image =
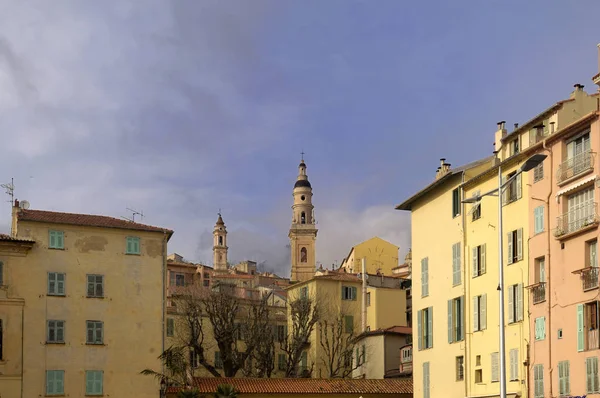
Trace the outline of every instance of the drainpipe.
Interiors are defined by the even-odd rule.
[[[546,236],[547,236],[546,273],[546,291],[548,295],[547,301],[548,305],[548,349],[550,386],[550,397],[553,397],[553,373],[552,350],[551,348],[552,344],[552,315],[551,272],[552,267],[551,264],[551,255],[550,246],[551,242],[550,233],[550,228],[549,205],[553,190],[553,153],[547,146],[547,139],[543,139],[543,149],[548,152],[548,155],[550,167],[550,173],[549,177],[550,181],[550,188],[546,200],[546,204],[548,211]],[[529,364],[529,368],[531,368],[532,364]]]
[[[21,307],[21,398],[25,397],[24,396],[24,378],[23,380],[24,374],[24,310],[25,302]]]
[[[367,294],[366,271],[366,257],[362,257],[362,309],[361,313],[362,333],[366,332],[367,316]]]
[[[466,228],[466,222],[465,205],[462,201],[464,198],[464,189],[461,189],[461,205],[462,233],[462,239],[463,243],[462,247],[461,266],[463,266],[463,282],[465,302],[464,305],[465,310],[463,315],[464,319],[464,334],[465,338],[464,342],[465,352],[464,361],[463,365],[464,369],[463,373],[464,381],[465,397],[469,397],[469,381],[470,373],[469,369],[470,361],[468,348],[471,340],[471,336],[467,331],[469,330],[468,326],[470,317],[466,317],[465,314],[469,314],[470,298],[468,294],[467,286],[470,280],[468,277],[466,255],[468,253],[467,249]],[[461,183],[465,183],[465,174],[463,171]]]

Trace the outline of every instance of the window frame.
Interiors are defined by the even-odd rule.
[[[66,321],[62,320],[50,319],[46,321],[46,344],[65,344],[65,337]],[[51,330],[54,334],[54,339],[50,340]],[[60,330],[62,334],[62,339],[59,339],[58,336]],[[53,322],[53,326],[51,326],[51,322]],[[60,321],[60,326],[58,325]]]
[[[45,396],[61,396],[65,394],[64,389],[64,376],[65,370],[46,370],[46,379]],[[59,386],[62,387],[59,391],[55,391],[57,379],[56,375],[60,375],[59,380]],[[50,380],[52,379],[52,392],[50,388],[51,383]],[[52,374],[52,378],[48,377]]]
[[[86,282],[87,280],[86,287],[87,285],[86,292],[86,298],[105,298],[104,278],[105,279],[103,274],[86,274]],[[99,285],[101,290],[100,294],[98,294],[98,289]],[[90,294],[90,287],[92,287],[92,294]],[[100,278],[100,281],[97,279]]]
[[[452,190],[452,218],[456,218],[456,217],[461,215],[461,207],[460,188],[456,188]]]
[[[49,296],[66,297],[66,273],[56,272],[47,272],[47,295]],[[59,290],[60,283],[62,283],[62,294]],[[62,281],[59,281],[57,277],[62,276]],[[54,289],[51,289],[51,283],[54,283]],[[54,281],[51,280],[51,276],[54,276]]]
[[[55,230],[49,229],[48,232],[48,249],[59,250],[63,250],[65,249],[64,244],[64,231]]]
[[[88,396],[103,396],[103,370],[85,370],[85,384],[86,382],[85,395]],[[99,391],[94,387],[99,380]],[[91,392],[89,388],[91,382],[93,387]],[[94,376],[90,381],[90,376]],[[99,378],[95,377],[99,375]]]
[[[455,359],[455,369],[456,381],[463,381],[464,379],[464,356],[460,355],[462,356],[456,356]]]
[[[126,239],[126,243],[125,254],[128,255],[141,255],[141,241],[140,237],[136,236],[127,236]]]
[[[97,320],[86,320],[86,345],[104,345],[104,325],[103,321]],[[100,333],[100,340],[98,343],[97,339],[98,335],[98,330]],[[90,331],[91,331],[93,338],[91,342],[89,338],[90,336]]]
[[[342,300],[347,301],[356,301],[357,297],[357,287],[355,286],[342,285],[341,287],[342,295]]]

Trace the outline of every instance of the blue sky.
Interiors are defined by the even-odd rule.
[[[575,83],[583,83],[589,93],[595,91],[590,79],[597,72],[600,4],[595,0],[564,1],[475,1],[331,0],[145,1],[143,8],[138,1],[17,1],[1,0],[0,29],[0,181],[7,182],[14,176],[17,198],[29,200],[35,209],[127,216],[126,206],[145,211],[143,222],[176,230],[168,248],[191,260],[211,262],[211,232],[220,207],[230,232],[229,244],[231,260],[253,259],[286,276],[290,273],[287,234],[291,220],[291,193],[302,149],[313,186],[318,228],[317,260],[327,266],[342,260],[352,245],[376,235],[398,244],[403,257],[410,244],[409,216],[392,207],[431,181],[442,156],[454,166],[490,155],[497,121],[520,124],[555,102],[568,97]],[[10,205],[5,203],[0,211],[0,227],[9,230]]]

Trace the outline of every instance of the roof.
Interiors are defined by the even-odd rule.
[[[470,169],[481,165],[491,161],[495,157],[494,155],[475,161],[453,169],[450,169],[447,174],[433,182],[415,194],[411,197],[395,207],[396,210],[411,210],[414,202],[441,185],[446,182],[450,180],[450,177],[455,176],[464,172]]]
[[[305,281],[295,283],[289,286],[284,287],[284,289],[288,289],[295,288],[313,281],[319,280],[336,281],[349,282],[362,283],[362,281],[356,274],[350,273],[342,273],[334,271],[333,273],[325,274],[321,275],[317,275],[310,279]]]
[[[502,138],[502,141],[510,140],[513,137],[531,128],[533,124],[534,124],[549,113],[553,112],[561,108],[564,103],[574,101],[574,97],[569,99],[563,100],[556,103],[551,106],[550,107],[526,122],[518,128],[513,131]]]
[[[5,234],[0,234],[0,241],[8,242],[23,243],[35,243],[35,240],[27,238],[13,237],[9,235]]]
[[[413,383],[411,378],[401,379],[323,379],[299,378],[195,378],[193,385],[203,394],[214,393],[220,384],[229,384],[233,386],[242,394],[368,394],[413,394]],[[170,387],[167,392],[172,393],[180,391],[178,387]]]
[[[294,188],[303,187],[311,188],[311,185],[309,181],[307,180],[297,180],[294,186]]]
[[[88,226],[106,228],[116,228],[120,229],[167,233],[169,237],[173,234],[172,230],[141,224],[126,220],[106,216],[82,214],[68,213],[38,210],[30,210],[20,209],[17,215],[19,221],[44,222],[49,223]]]
[[[388,328],[382,329],[378,329],[370,331],[365,332],[358,336],[359,339],[366,337],[372,336],[392,334],[401,335],[412,335],[412,328],[405,326],[393,326]]]

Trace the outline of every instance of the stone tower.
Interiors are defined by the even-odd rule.
[[[293,204],[292,208],[293,214],[292,222],[289,235],[291,250],[291,281],[304,281],[313,278],[316,270],[315,249],[317,230],[315,226],[314,211],[314,207],[312,204],[312,188],[306,173],[306,166],[303,157],[299,166],[299,173],[293,191]]]
[[[214,228],[213,233],[214,238],[213,247],[213,265],[215,271],[227,271],[227,254],[228,250],[227,241],[227,232],[225,224],[219,212],[219,216]]]

